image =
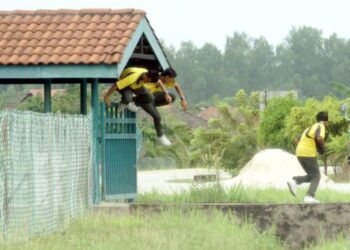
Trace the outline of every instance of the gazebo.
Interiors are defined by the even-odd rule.
[[[0,11],[0,84],[26,84],[30,83],[43,84],[44,88],[44,112],[51,112],[51,88],[53,84],[80,84],[80,106],[82,114],[87,114],[87,86],[91,84],[91,93],[92,111],[94,156],[93,169],[95,183],[93,199],[95,203],[99,202],[101,193],[99,179],[101,156],[99,144],[99,124],[104,124],[99,121],[100,117],[98,85],[104,83],[114,83],[124,68],[128,66],[144,66],[150,69],[160,70],[168,67],[169,63],[155,34],[148,20],[144,11],[133,9],[90,9],[74,10],[62,9],[60,10],[43,10],[29,11],[25,10],[5,11]],[[117,136],[112,138],[122,138]]]

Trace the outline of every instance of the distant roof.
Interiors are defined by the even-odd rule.
[[[27,65],[50,64],[116,64],[120,62],[124,50],[131,38],[133,33],[142,19],[146,15],[145,11],[133,9],[121,9],[117,10],[107,9],[93,9],[71,10],[62,9],[60,10],[43,10],[29,11],[25,10],[7,11],[0,11],[0,65]]]
[[[219,113],[218,108],[214,107],[209,107],[205,109],[200,112],[199,112],[198,116],[202,118],[203,119],[207,120],[207,121],[218,116]]]

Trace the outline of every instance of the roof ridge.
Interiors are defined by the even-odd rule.
[[[22,9],[5,11],[1,10],[0,15],[55,15],[59,14],[74,15],[97,14],[141,14],[145,15],[146,13],[144,10],[131,8],[120,9],[100,8],[90,8],[86,9],[48,9],[26,10],[20,10]]]

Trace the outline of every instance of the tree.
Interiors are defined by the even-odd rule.
[[[43,112],[44,110],[44,100],[43,95],[39,94],[29,98],[19,105],[17,108],[21,110],[29,110],[35,112]]]
[[[249,82],[250,89],[254,91],[267,89],[271,84],[274,80],[274,76],[271,74],[274,61],[275,57],[272,47],[268,43],[263,37],[254,40],[252,49],[250,50],[248,55],[249,65],[249,73],[250,77]]]
[[[171,147],[165,147],[159,144],[154,128],[153,124],[148,117],[141,120],[138,124],[140,128],[142,135],[142,144],[141,157],[146,157],[155,158],[162,157],[174,159],[176,162],[177,166],[181,168],[188,167],[191,165],[190,148],[190,141],[192,138],[192,132],[190,128],[183,122],[176,117],[174,117],[170,114],[164,110],[160,108],[159,111],[161,113],[162,121],[164,132],[169,138],[172,143]]]
[[[233,106],[222,102],[216,105],[219,110],[219,117],[214,119],[210,120],[208,128],[199,128],[195,130],[193,139],[191,142],[193,155],[193,159],[199,161],[204,155],[215,155],[220,156],[222,167],[228,170],[233,174],[237,174],[237,171],[245,165],[258,150],[257,141],[257,127],[259,114],[258,107],[259,101],[257,93],[253,93],[248,97],[242,89],[233,97]]]
[[[269,148],[281,148],[285,150],[290,152],[294,149],[292,145],[292,140],[290,136],[288,136],[285,130],[285,120],[289,115],[292,108],[298,105],[297,101],[291,94],[285,97],[274,97],[270,100],[268,102],[266,107],[262,113],[258,131],[259,145]]]

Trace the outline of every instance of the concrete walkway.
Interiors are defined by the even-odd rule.
[[[138,171],[138,193],[143,193],[155,191],[162,193],[175,193],[188,190],[193,186],[200,187],[207,187],[216,184],[216,181],[208,182],[194,182],[194,176],[201,175],[211,175],[216,174],[215,169],[192,168],[190,169],[155,170],[149,171]],[[231,177],[231,175],[220,169],[219,176],[220,184],[226,188],[231,188],[238,185],[242,185],[244,187],[248,187],[265,188],[272,187],[280,189],[287,189],[286,183],[282,182],[276,183],[275,185],[271,182],[266,182],[269,183],[264,185],[262,184],[256,185],[253,180],[251,181],[245,179],[243,183],[239,177]],[[350,184],[336,183],[328,183],[320,185],[320,189],[327,188],[342,192],[350,192]],[[307,187],[308,184],[302,184]]]

